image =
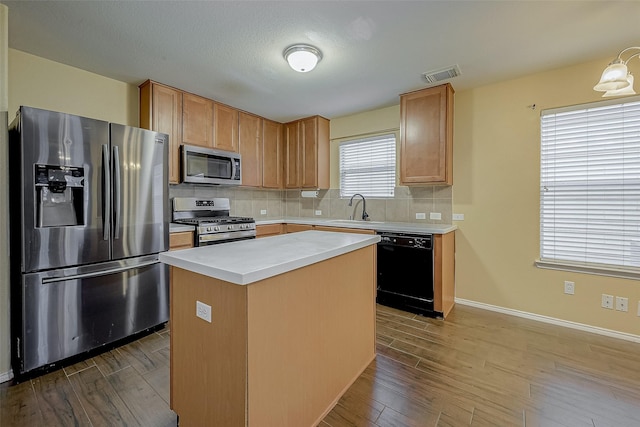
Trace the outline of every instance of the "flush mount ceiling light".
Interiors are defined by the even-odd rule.
[[[621,51],[617,56],[605,69],[602,74],[600,81],[592,88],[596,91],[605,92],[604,97],[632,94],[636,94],[633,88],[633,77],[628,71],[627,64],[633,57],[640,57],[640,47],[629,47]],[[621,56],[629,50],[638,50],[639,52],[633,54],[624,61]]]
[[[298,72],[308,72],[314,69],[316,65],[322,58],[322,54],[320,50],[310,45],[302,44],[298,44],[287,47],[282,54],[289,64],[291,68]]]

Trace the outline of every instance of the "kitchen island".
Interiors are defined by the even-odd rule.
[[[298,233],[169,252],[160,255],[160,260],[171,265],[171,408],[180,416],[180,426],[316,426],[375,356],[375,260],[377,235],[308,231]]]

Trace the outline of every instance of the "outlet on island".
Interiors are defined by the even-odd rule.
[[[212,322],[211,311],[211,306],[206,304],[199,301],[196,301],[196,316],[210,323]]]

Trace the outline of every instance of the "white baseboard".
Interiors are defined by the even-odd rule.
[[[636,335],[612,330],[588,325],[537,314],[502,307],[460,298],[455,298],[456,303],[496,312],[551,324],[570,328],[629,341],[640,343],[640,336]]]
[[[0,383],[3,383],[9,381],[13,378],[13,374],[11,369],[10,371],[2,373],[0,373]]]

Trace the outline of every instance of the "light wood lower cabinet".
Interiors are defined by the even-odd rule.
[[[256,225],[256,237],[258,238],[272,236],[282,234],[284,234],[284,224],[265,224],[261,225]]]
[[[284,224],[285,233],[293,233],[297,232],[313,230],[314,226],[313,225],[301,224]]]
[[[451,232],[446,234],[439,234],[433,235],[434,241],[434,309],[438,312],[442,312],[445,319],[455,304],[455,232]]]
[[[318,231],[341,232],[360,234],[375,234],[375,230],[366,229],[348,228],[342,227],[320,226],[317,225],[313,228]]]
[[[194,245],[194,233],[190,231],[186,231],[184,232],[176,232],[170,233],[169,238],[170,246],[169,250],[174,250],[192,248]]]

